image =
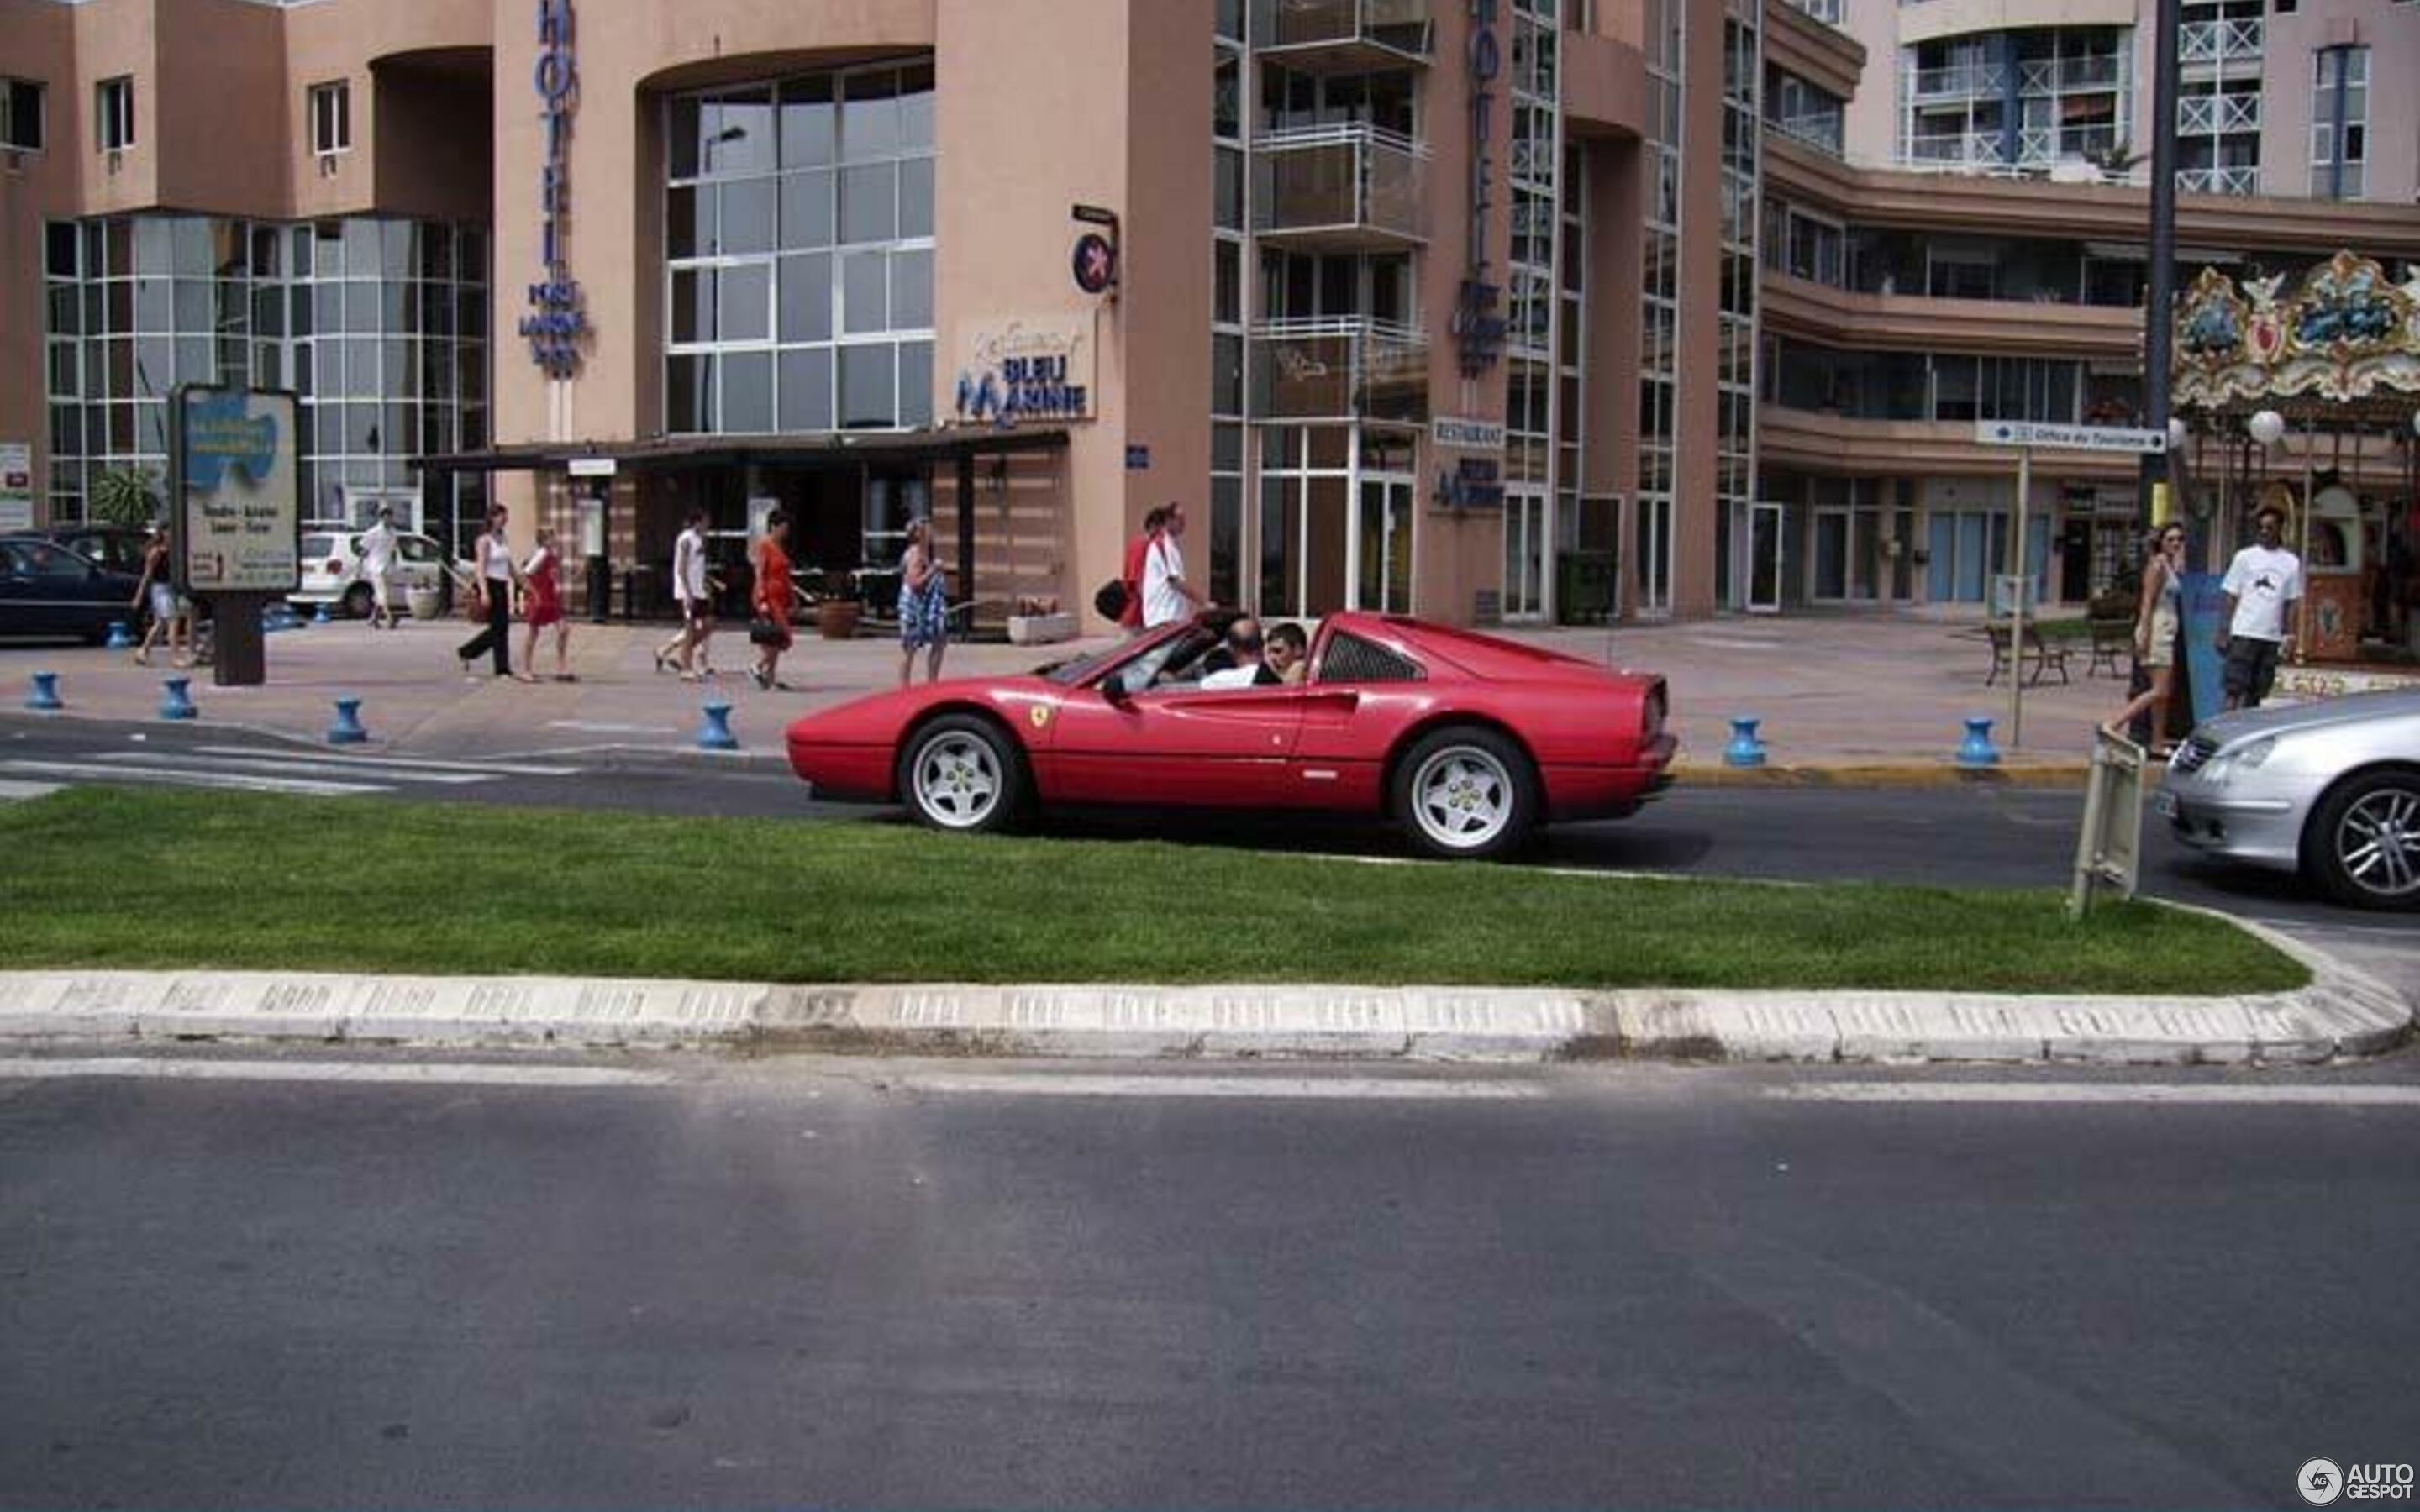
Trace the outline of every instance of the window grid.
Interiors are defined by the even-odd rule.
[[[131,76],[121,76],[101,81],[96,85],[96,111],[98,145],[103,152],[122,150],[133,147],[135,140],[134,82]]]
[[[336,81],[310,86],[308,98],[314,152],[322,158],[350,151],[349,81]]]
[[[2310,133],[2310,193],[2319,199],[2358,199],[2366,193],[2366,109],[2369,50],[2365,46],[2338,46],[2316,51]],[[2342,142],[2336,138],[2338,106],[2342,105]]]

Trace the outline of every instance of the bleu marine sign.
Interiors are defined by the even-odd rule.
[[[527,286],[528,312],[519,324],[519,333],[527,341],[533,361],[551,378],[570,378],[579,364],[579,341],[587,330],[581,285],[571,277],[564,246],[564,227],[569,208],[568,137],[578,98],[574,23],[570,0],[536,0],[537,49],[533,79],[545,128],[545,152],[540,180],[542,280]]]
[[[1089,316],[1011,317],[970,331],[955,375],[954,414],[960,423],[990,423],[1006,428],[1023,421],[1061,421],[1091,418],[1092,324]]]
[[[1496,311],[1501,289],[1489,279],[1486,235],[1488,212],[1492,206],[1492,165],[1489,151],[1493,131],[1495,95],[1492,85],[1501,71],[1502,53],[1497,31],[1498,0],[1467,0],[1471,26],[1466,51],[1470,169],[1466,270],[1459,285],[1450,328],[1457,342],[1464,376],[1476,377],[1491,367],[1502,353],[1507,321]]]

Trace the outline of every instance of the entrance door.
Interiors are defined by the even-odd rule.
[[[1407,477],[1362,475],[1355,522],[1357,562],[1355,609],[1398,613],[1409,612],[1411,598],[1412,517],[1413,481]]]
[[[1814,518],[1814,577],[1810,596],[1819,601],[1838,601],[1849,597],[1850,513],[1847,509],[1817,509]]]
[[[1551,542],[1545,493],[1543,488],[1507,488],[1504,501],[1504,532],[1505,564],[1500,614],[1505,621],[1537,620],[1546,612],[1544,590]]]
[[[1747,609],[1757,613],[1778,613],[1782,606],[1784,557],[1784,505],[1761,502],[1750,505],[1750,551]]]

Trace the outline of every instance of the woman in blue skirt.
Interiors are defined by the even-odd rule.
[[[928,648],[928,680],[938,681],[947,640],[947,602],[946,569],[933,557],[929,521],[921,517],[910,521],[908,533],[908,544],[903,555],[898,610],[903,655],[899,684],[905,687],[911,680],[916,653],[920,647]]]

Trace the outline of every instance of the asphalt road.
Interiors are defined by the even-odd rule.
[[[1817,881],[1858,880],[2065,887],[2071,878],[2082,801],[2080,792],[1986,786],[1944,789],[1681,788],[1629,820],[1549,829],[1532,862],[1600,870]],[[206,780],[287,786],[327,782],[394,799],[522,803],[659,813],[804,817],[860,823],[906,823],[898,810],[814,802],[776,757],[642,753],[607,748],[493,762],[382,762],[219,731],[74,723],[0,716],[0,781]],[[2143,881],[2147,892],[2270,925],[2334,952],[2420,998],[2420,918],[2348,910],[2316,896],[2297,879],[2211,862],[2174,843],[2158,822],[2146,821]],[[1096,812],[1051,819],[1044,833],[1097,839],[1154,838],[1261,849],[1402,855],[1404,848],[1384,825],[1273,817]]]
[[[2410,1389],[2420,1328],[2403,1299],[2419,1232],[2420,1075],[2407,1060],[2345,1073],[2182,1077],[2206,1093],[2318,1087],[2329,1103],[2155,1104],[2106,1078],[1916,1079],[1917,1096],[1985,1085],[2124,1098],[2109,1103],[1822,1102],[1809,1090],[1907,1082],[1776,1071],[1590,1067],[1490,1075],[988,1063],[612,1061],[611,1074],[665,1072],[667,1086],[535,1086],[330,1083],[287,1058],[288,1082],[36,1077],[21,1060],[0,1073],[0,1505],[1296,1507],[2290,1505],[2299,1464],[2420,1458]]]

